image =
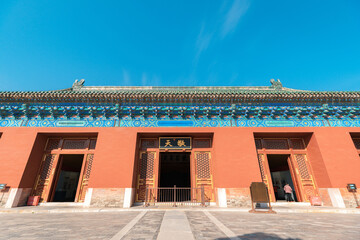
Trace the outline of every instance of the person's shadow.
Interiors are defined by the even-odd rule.
[[[245,240],[302,240],[299,238],[282,238],[275,234],[269,234],[260,232],[256,232],[254,233],[246,234],[237,236],[238,239]],[[229,240],[229,238],[218,238],[215,240]],[[231,240],[233,239],[235,238],[231,238]]]

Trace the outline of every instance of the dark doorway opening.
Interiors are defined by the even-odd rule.
[[[56,179],[53,192],[53,202],[74,202],[76,196],[79,179],[81,171],[84,155],[61,155],[57,171]]]
[[[158,196],[158,202],[185,202],[191,200],[191,189],[190,166],[190,153],[160,153],[160,173]],[[176,189],[173,187],[176,186]]]
[[[287,184],[289,184],[292,190],[292,199],[297,202],[297,198],[290,170],[288,160],[290,156],[289,155],[269,154],[268,153],[267,157],[271,175],[272,182],[274,190],[275,197],[277,201],[286,201],[284,187]]]
[[[190,172],[190,153],[160,153],[160,180],[159,187],[174,187],[175,184],[177,188],[178,187],[191,187]]]

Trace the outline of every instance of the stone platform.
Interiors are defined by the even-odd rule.
[[[78,239],[105,239],[109,240],[126,239],[158,239],[162,240],[193,239],[216,239],[220,240],[225,239],[308,239],[358,239],[360,232],[360,215],[351,213],[346,214],[332,213],[305,213],[279,212],[275,214],[253,214],[243,211],[232,209],[225,210],[212,208],[194,209],[127,209],[81,209],[87,212],[72,208],[63,208],[45,209],[39,206],[33,213],[12,211],[0,213],[0,240],[10,240],[21,239],[32,240],[39,239],[43,240]]]

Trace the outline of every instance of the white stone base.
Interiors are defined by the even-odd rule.
[[[135,189],[133,188],[125,188],[124,199],[123,208],[130,208],[132,205],[134,198]]]
[[[17,206],[20,199],[21,194],[22,190],[21,188],[12,188],[11,187],[9,196],[5,205],[5,208],[12,208]]]
[[[328,188],[328,191],[333,207],[343,208],[346,208],[343,198],[339,189],[340,188]]]
[[[88,188],[86,192],[84,203],[84,206],[89,207],[91,203],[91,199],[93,190],[93,188]]]
[[[225,188],[217,188],[218,198],[218,206],[221,207],[225,207],[226,209],[227,205],[227,201],[226,190]]]

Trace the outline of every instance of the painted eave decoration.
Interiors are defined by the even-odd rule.
[[[271,79],[271,86],[265,87],[88,87],[84,86],[84,80],[76,80],[71,88],[53,91],[19,92],[0,92],[0,127],[16,126],[43,127],[149,127],[223,127],[229,126],[246,127],[269,127],[340,126],[355,127],[360,126],[360,92],[327,92],[295,90],[283,87],[281,81]]]

